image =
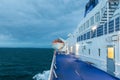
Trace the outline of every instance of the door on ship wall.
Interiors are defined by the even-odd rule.
[[[114,75],[115,69],[115,50],[114,46],[108,46],[107,49],[107,72],[111,74],[112,75]]]

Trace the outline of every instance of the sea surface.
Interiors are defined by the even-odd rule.
[[[32,79],[33,77],[33,76],[39,73],[42,73],[43,71],[50,70],[50,67],[53,55],[53,49],[45,48],[0,48],[0,80],[34,80]]]

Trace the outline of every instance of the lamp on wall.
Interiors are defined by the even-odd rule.
[[[70,34],[69,32],[68,37],[72,36],[71,32]]]
[[[98,28],[97,27],[96,25],[92,27],[92,31],[94,31]]]

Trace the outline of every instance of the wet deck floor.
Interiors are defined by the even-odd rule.
[[[54,76],[53,80],[120,80],[120,79],[117,78],[110,75],[103,71],[92,66],[91,65],[79,60],[71,55],[57,54],[56,57],[56,66],[57,68],[55,70],[57,77],[56,79]]]

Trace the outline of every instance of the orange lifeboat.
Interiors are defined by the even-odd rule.
[[[52,44],[54,49],[58,49],[59,50],[63,48],[64,47],[64,43],[61,39],[57,39],[53,41]]]

